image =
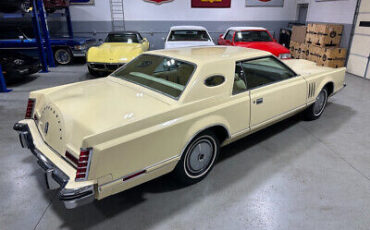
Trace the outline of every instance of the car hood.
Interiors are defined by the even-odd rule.
[[[63,155],[67,151],[78,154],[80,148],[85,137],[134,122],[166,111],[170,108],[170,104],[166,101],[148,94],[146,89],[128,82],[111,77],[101,79],[92,80],[44,90],[36,91],[35,94],[41,94],[41,104],[36,106],[36,112],[38,127],[41,134],[45,142],[60,154]]]
[[[110,63],[127,63],[137,56],[143,52],[142,45],[137,43],[104,43],[98,47],[93,47],[89,49],[87,56],[87,62]]]
[[[235,46],[239,46],[243,47],[256,49],[270,52],[271,53],[276,56],[279,56],[279,54],[287,53],[291,53],[290,52],[287,48],[276,42],[237,42],[236,41]]]
[[[212,46],[215,44],[211,41],[167,41],[165,44],[165,49],[172,48],[188,47],[197,46]]]

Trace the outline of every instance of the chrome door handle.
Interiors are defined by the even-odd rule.
[[[263,98],[260,98],[256,100],[256,104],[262,104],[263,102]]]

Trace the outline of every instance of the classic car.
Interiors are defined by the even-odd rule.
[[[171,27],[169,32],[165,40],[165,44],[164,47],[165,49],[172,48],[189,47],[194,46],[214,46],[214,42],[205,27],[199,26],[174,26],[172,27]]]
[[[0,64],[2,67],[2,72],[4,76],[7,80],[22,77],[36,73],[40,71],[41,69],[41,64],[39,60],[39,59],[22,54],[16,51],[7,50],[6,53],[4,50],[0,50]]]
[[[291,58],[290,50],[276,42],[276,41],[271,35],[267,29],[260,27],[229,27],[225,33],[220,35],[218,41],[218,45],[223,45],[238,46],[248,48],[252,48],[267,51],[282,59],[287,59]]]
[[[19,10],[24,13],[29,12],[32,6],[32,0],[1,0],[0,3],[0,12],[12,13],[17,11]],[[43,0],[44,5],[47,12],[51,13],[55,12],[55,10],[64,8],[69,6],[69,0]]]
[[[12,13],[18,11],[18,10],[24,13],[29,12],[30,9],[32,5],[32,0],[1,0],[0,3],[0,12],[8,13]]]
[[[70,64],[73,60],[75,58],[85,57],[88,49],[96,44],[96,40],[93,38],[73,37],[73,38],[66,37],[50,38],[50,43],[53,50],[54,58],[55,62],[60,65],[65,65]],[[0,35],[0,50],[18,49],[22,49],[26,48],[30,51],[32,48],[37,53],[37,43],[36,39],[32,38],[24,38],[24,33],[18,37],[22,37],[21,39],[17,38],[7,39],[1,39],[2,37],[6,37],[9,35]],[[16,37],[14,33],[8,36],[11,37]]]
[[[22,146],[31,150],[46,173],[47,186],[53,189],[60,187],[60,198],[68,209],[110,196],[171,172],[184,184],[192,184],[204,179],[214,165],[221,147],[304,110],[305,119],[312,120],[319,118],[323,112],[328,98],[344,87],[345,68],[336,69],[316,66],[313,62],[298,59],[282,61],[268,52],[240,47],[214,46],[160,50],[145,52],[107,77],[30,92],[25,118],[14,125],[14,129],[18,132]]]
[[[125,31],[121,32],[110,32],[106,38],[104,43],[97,47],[93,47],[88,50],[87,57],[88,69],[90,73],[95,76],[100,76],[101,73],[113,72],[114,71],[121,66],[129,62],[136,57],[149,49],[149,43],[147,39],[142,37],[140,33],[135,31]]]

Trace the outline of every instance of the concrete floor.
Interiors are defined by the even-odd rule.
[[[30,152],[21,148],[16,134],[12,129],[14,122],[23,118],[29,91],[87,79],[86,67],[81,65],[53,68],[51,73],[37,75],[12,87],[15,91],[5,94],[0,94],[0,229],[187,229],[347,229],[370,229],[370,81],[347,75],[348,87],[330,100],[327,109],[319,120],[311,122],[301,121],[299,117],[289,119],[222,149],[222,155],[213,170],[206,179],[195,185],[187,187],[179,187],[168,175],[109,198],[74,210],[66,210],[56,197],[56,191],[46,191],[43,174]]]

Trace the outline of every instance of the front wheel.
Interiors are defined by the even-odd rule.
[[[219,153],[220,146],[219,141],[215,134],[209,131],[205,131],[192,140],[188,145],[181,159],[175,168],[174,173],[178,180],[184,184],[193,184],[198,182],[202,180],[211,170],[216,160]]]
[[[324,110],[327,103],[328,97],[328,92],[326,88],[323,88],[320,92],[316,98],[316,100],[304,113],[305,119],[308,120],[315,120],[319,118],[322,114]]]
[[[66,65],[70,63],[71,63],[72,59],[72,55],[70,50],[65,48],[60,48],[55,51],[54,56],[56,62],[61,65]]]

